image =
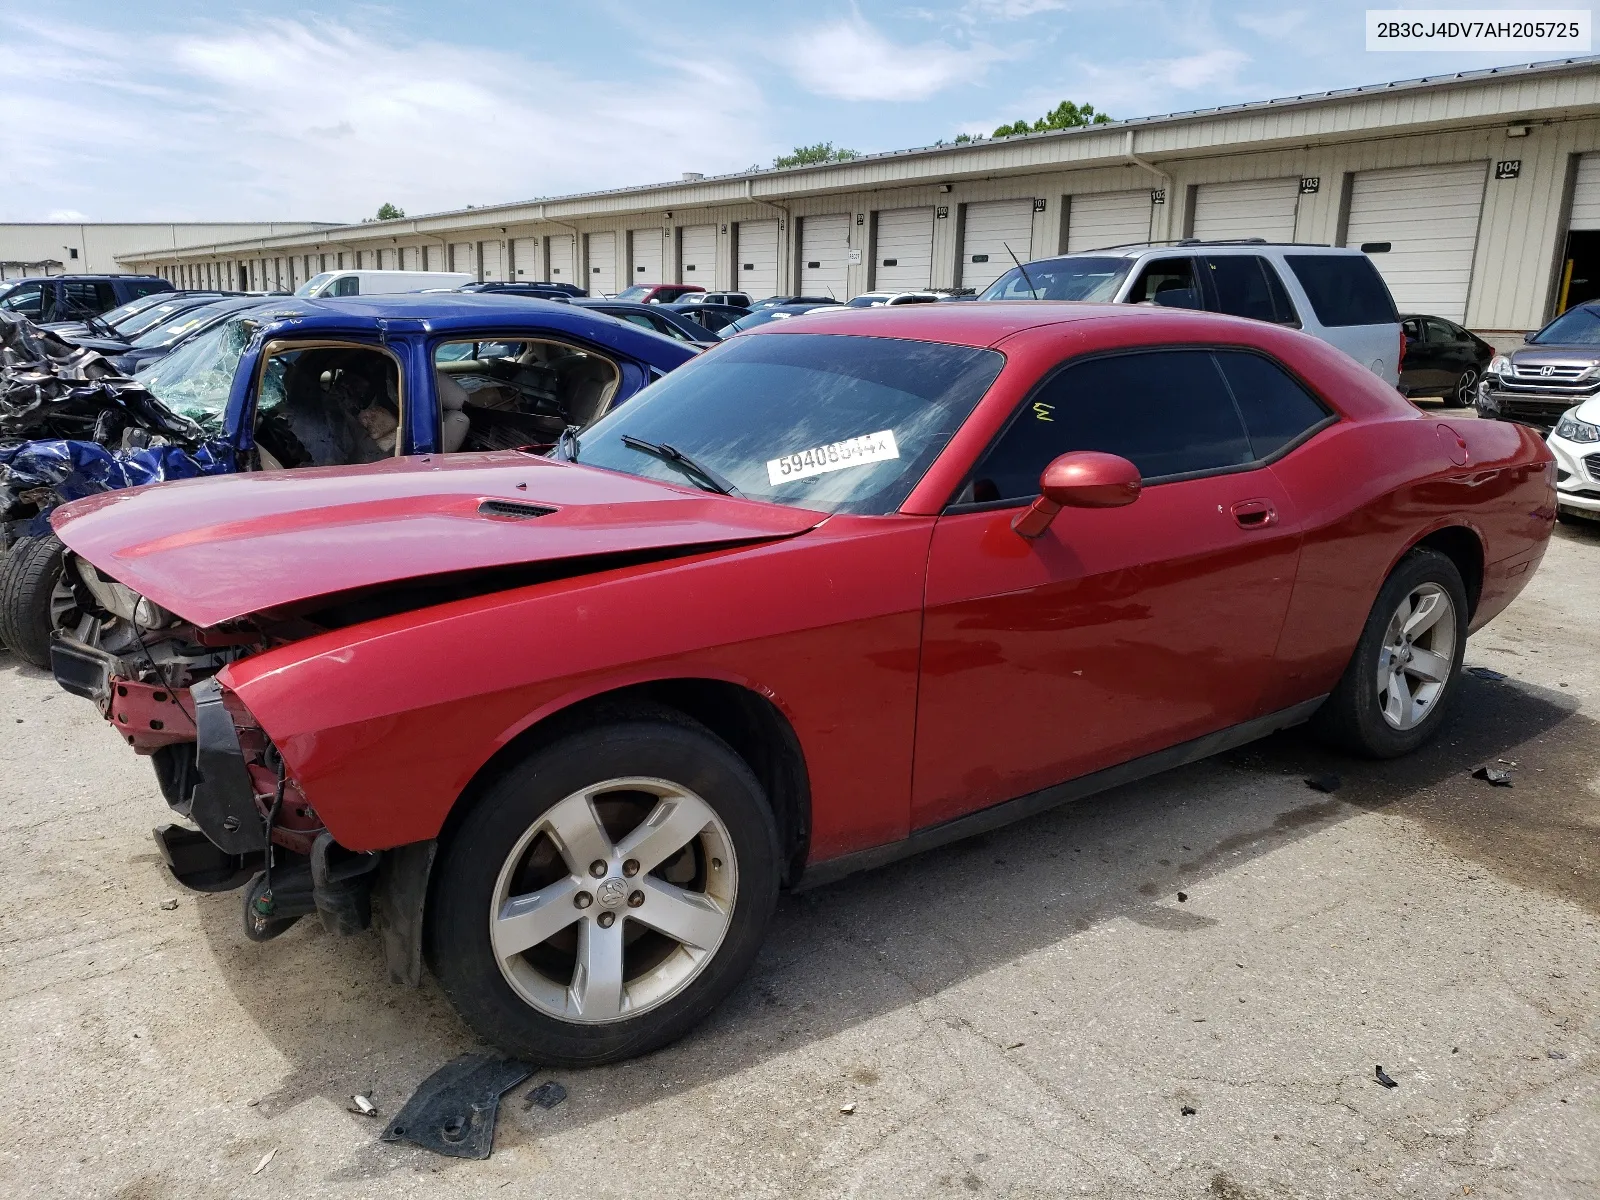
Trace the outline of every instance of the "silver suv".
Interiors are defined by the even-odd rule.
[[[1525,345],[1508,355],[1495,355],[1478,390],[1476,405],[1480,416],[1508,419],[1547,431],[1558,424],[1566,412],[1600,394],[1600,302],[1572,307],[1538,331],[1525,335]]]
[[[1171,244],[1139,244],[1064,255],[1019,265],[1000,277],[976,298],[983,301],[1036,299],[1144,303],[1225,313],[1297,327],[1339,348],[1392,385],[1397,385],[1403,344],[1398,312],[1384,281],[1366,254],[1359,249],[1249,240],[1205,242],[1190,239]]]

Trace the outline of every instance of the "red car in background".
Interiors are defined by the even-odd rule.
[[[309,911],[345,933],[377,920],[394,973],[415,980],[425,959],[472,1027],[505,1050],[545,1063],[592,1064],[644,1052],[683,1033],[734,987],[755,956],[780,889],[810,886],[1305,722],[1359,755],[1399,756],[1438,731],[1468,637],[1508,605],[1540,562],[1556,515],[1551,457],[1534,432],[1506,422],[1438,422],[1324,342],[1264,323],[1169,309],[1038,303],[891,307],[766,326],[686,364],[545,458],[516,452],[401,459],[361,468],[244,475],[94,496],[55,514],[82,623],[58,633],[53,661],[63,686],[96,699],[119,735],[153,757],[167,801],[199,828],[161,831],[173,873],[202,889],[247,886],[246,928],[266,938]]]
[[[636,284],[622,290],[613,299],[639,303],[668,304],[681,300],[683,297],[707,291],[704,287],[697,285],[667,284]]]

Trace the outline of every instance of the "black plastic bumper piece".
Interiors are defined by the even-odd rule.
[[[255,804],[253,785],[245,763],[232,717],[223,705],[221,685],[214,677],[195,684],[190,691],[194,702],[197,733],[196,765],[198,777],[194,787],[188,815],[217,847],[228,854],[242,855],[266,850],[265,824]]]
[[[259,852],[243,855],[230,855],[219,849],[200,831],[169,824],[155,828],[153,832],[166,866],[178,883],[194,891],[214,893],[235,890],[245,884],[263,865],[263,855]]]
[[[109,699],[109,676],[105,659],[63,641],[58,637],[52,640],[50,652],[52,673],[58,685],[68,692],[83,697],[103,706]]]

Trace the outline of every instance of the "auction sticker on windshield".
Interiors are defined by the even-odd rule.
[[[846,468],[899,458],[899,450],[892,431],[885,430],[815,447],[768,461],[767,466],[770,484],[776,485]]]

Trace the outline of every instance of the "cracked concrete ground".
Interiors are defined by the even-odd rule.
[[[644,1060],[598,1071],[536,1073],[565,1083],[571,1099],[548,1113],[508,1096],[491,1160],[463,1163],[376,1141],[381,1123],[345,1111],[357,1091],[391,1115],[426,1074],[475,1043],[432,986],[409,992],[386,983],[370,939],[335,940],[307,921],[267,946],[243,939],[238,897],[183,894],[161,871],[148,830],[165,816],[150,773],[83,704],[0,652],[0,1044],[7,1083],[0,1095],[0,1194],[87,1197],[649,1196],[1550,1197],[1600,1196],[1600,659],[1593,636],[1600,528],[1562,528],[1527,594],[1469,645],[1467,662],[1505,672],[1506,681],[1464,677],[1450,726],[1424,753],[1394,765],[1343,761],[1293,733],[785,903],[756,970],[728,1004],[686,1041]],[[1516,762],[1511,790],[1468,778],[1472,766],[1502,758]],[[1304,777],[1333,770],[1344,778],[1335,795],[1308,790]],[[1379,1063],[1400,1086],[1375,1083]]]

